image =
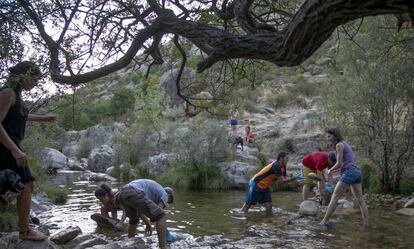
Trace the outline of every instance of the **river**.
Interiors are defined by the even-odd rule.
[[[266,217],[262,208],[258,206],[251,209],[247,215],[238,212],[244,201],[246,192],[237,190],[218,192],[207,192],[175,190],[175,201],[168,209],[168,227],[180,239],[170,245],[171,248],[388,248],[414,248],[414,240],[410,237],[414,228],[414,218],[395,214],[390,210],[380,207],[369,207],[369,214],[371,227],[367,230],[363,230],[361,216],[358,209],[346,210],[338,210],[332,219],[333,227],[326,231],[319,228],[318,223],[323,215],[322,211],[317,217],[302,217],[297,214],[298,206],[302,200],[299,192],[276,192],[272,194],[274,208],[272,217]],[[92,233],[97,234],[109,240],[119,240],[125,238],[125,233],[98,228],[95,222],[90,219],[90,215],[99,211],[100,206],[98,201],[93,194],[98,184],[81,179],[81,174],[72,172],[59,172],[54,182],[71,190],[67,204],[60,205],[39,215],[41,222],[49,225],[51,233],[63,228],[73,225],[79,226],[84,234]],[[141,225],[139,236],[143,237],[151,247],[156,248],[157,240],[155,236],[144,237]]]

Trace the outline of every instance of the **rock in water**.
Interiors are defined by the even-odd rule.
[[[318,212],[318,206],[316,202],[308,200],[304,200],[300,205],[299,210],[299,214],[306,215],[315,216]]]
[[[71,226],[67,228],[60,231],[56,233],[50,237],[50,240],[56,243],[57,244],[64,244],[68,242],[73,239],[81,233],[81,229],[77,226]]]
[[[98,226],[100,226],[108,228],[115,228],[115,226],[118,222],[118,220],[111,218],[104,217],[104,216],[98,213],[95,213],[91,215],[91,219],[97,222]]]

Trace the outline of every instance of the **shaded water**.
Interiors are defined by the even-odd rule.
[[[359,210],[338,210],[332,219],[333,227],[327,231],[321,230],[317,224],[321,220],[323,213],[311,218],[297,216],[298,205],[301,201],[300,193],[294,192],[281,192],[273,193],[274,215],[270,217],[265,217],[263,208],[257,207],[252,208],[248,215],[240,214],[238,210],[244,202],[245,191],[229,191],[212,193],[176,190],[175,203],[168,209],[168,226],[171,231],[183,239],[171,244],[171,248],[320,248],[414,248],[414,241],[410,237],[414,228],[414,218],[410,217],[397,215],[388,210],[381,208],[369,208],[371,227],[368,231],[363,230]],[[90,219],[90,215],[99,211],[100,206],[93,193],[98,185],[81,179],[76,173],[59,173],[55,182],[72,190],[68,202],[40,215],[43,223],[54,225],[55,230],[51,229],[52,233],[58,229],[73,225],[79,226],[84,233],[95,233],[112,240],[118,240],[125,237],[125,233],[98,229],[96,223]],[[156,247],[157,238],[153,235],[146,240],[152,247]],[[143,227],[141,227],[139,236],[143,236]]]

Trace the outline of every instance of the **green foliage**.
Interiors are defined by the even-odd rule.
[[[131,181],[135,179],[151,179],[152,177],[149,172],[148,168],[144,165],[138,164],[134,166],[130,165],[132,164],[125,163],[120,166],[115,166],[113,171],[110,174],[111,176],[116,178],[122,182],[126,183]]]
[[[94,146],[92,141],[88,139],[89,140],[82,140],[82,141],[77,149],[75,153],[76,158],[80,159],[83,158],[88,158],[89,155]]]
[[[287,137],[288,138],[283,138],[279,143],[278,150],[281,151],[294,152],[294,147],[293,138]]]
[[[17,228],[17,221],[18,219],[16,209],[16,205],[15,201],[11,203],[10,203],[6,206],[4,205],[0,205],[0,231],[6,232],[9,231],[15,231]]]
[[[379,175],[378,167],[367,162],[363,162],[358,166],[360,166],[362,178],[362,187],[364,192],[367,193],[371,194],[380,193],[381,189],[379,181]]]
[[[178,161],[173,163],[171,167],[165,172],[160,176],[160,181],[166,184],[182,188],[194,190],[218,190],[229,189],[230,186],[228,182],[221,173],[218,167],[194,161],[178,162]]]
[[[267,104],[274,108],[279,109],[288,106],[289,104],[294,98],[293,94],[287,91],[283,90],[275,94],[268,96],[270,98],[266,100]]]
[[[266,166],[269,162],[267,156],[264,154],[258,151],[255,151],[253,154],[259,161],[261,167],[262,167]]]
[[[342,76],[332,72],[332,81],[329,87],[325,91],[326,100],[324,104],[329,118],[326,122],[329,126],[337,126],[352,137],[354,143],[359,145],[362,153],[368,157],[380,171],[380,188],[385,192],[398,192],[400,188],[401,174],[414,158],[412,151],[414,144],[413,128],[414,124],[414,86],[413,82],[414,73],[412,69],[413,55],[411,42],[403,43],[413,34],[403,31],[398,33],[393,29],[386,29],[382,27],[390,25],[390,17],[378,17],[365,19],[360,31],[353,41],[343,43],[335,65],[343,65],[343,68],[332,68],[336,71],[343,71]],[[355,43],[359,44],[358,48]]]
[[[71,192],[68,189],[60,187],[48,183],[44,183],[40,185],[39,186],[39,190],[40,190],[46,193],[51,202],[55,204],[64,204],[68,198],[68,194]]]
[[[399,189],[399,193],[403,195],[407,195],[407,196],[412,194],[413,192],[414,194],[414,181],[413,179],[408,177],[409,176],[403,176],[400,183]]]
[[[135,93],[131,89],[118,87],[120,88],[115,89],[113,95],[113,96],[110,101],[110,110],[111,116],[115,118],[120,116],[128,112],[133,110],[135,102]]]
[[[188,129],[178,131],[176,137],[175,144],[175,151],[183,161],[188,162],[197,163],[201,165],[213,165],[217,162],[225,160],[229,154],[229,148],[227,138],[227,129],[221,122],[206,119],[199,115],[191,120]]]

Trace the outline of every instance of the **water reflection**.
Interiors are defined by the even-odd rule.
[[[259,206],[252,207],[247,215],[238,212],[245,199],[245,191],[207,192],[200,192],[176,190],[175,202],[168,210],[168,226],[170,230],[178,235],[186,235],[190,237],[172,244],[170,248],[192,248],[196,247],[215,248],[233,247],[238,248],[414,248],[414,241],[409,239],[414,228],[414,221],[412,217],[400,216],[382,208],[370,208],[370,221],[372,228],[368,231],[363,230],[361,218],[358,209],[345,213],[338,212],[332,217],[333,228],[328,231],[321,230],[317,224],[322,218],[323,212],[316,217],[301,217],[297,214],[298,206],[301,200],[300,193],[292,192],[277,192],[272,195],[274,205],[272,217],[266,217],[264,209]],[[91,233],[97,233],[112,240],[118,240],[126,237],[126,233],[111,230],[98,228],[95,222],[90,219],[90,215],[99,211],[100,206],[98,201],[93,194],[98,184],[82,180],[82,174],[72,173],[61,173],[56,177],[56,182],[67,187],[71,192],[68,202],[40,215],[42,222],[52,226],[51,232],[72,225],[80,226],[84,234]],[[157,239],[154,235],[145,239],[152,247],[157,248]],[[145,227],[141,226],[139,236],[143,236]]]

